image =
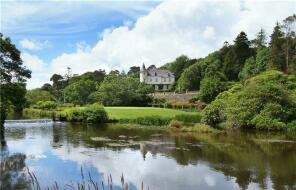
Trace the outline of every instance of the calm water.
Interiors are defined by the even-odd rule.
[[[28,177],[26,173],[26,167],[33,171],[44,188],[52,185],[55,181],[62,186],[81,179],[80,170],[82,166],[97,181],[107,183],[107,175],[112,174],[114,189],[121,187],[120,177],[122,172],[132,189],[140,189],[143,180],[145,189],[149,186],[151,190],[199,190],[214,189],[220,190],[245,189],[296,189],[296,141],[288,139],[282,134],[246,133],[234,132],[230,133],[194,135],[185,135],[156,130],[132,129],[125,129],[114,126],[85,126],[65,124],[66,125],[55,125],[51,127],[7,127],[5,131],[7,146],[1,149],[1,174],[0,181],[1,189],[27,189]]]

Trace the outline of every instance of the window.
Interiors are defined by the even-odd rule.
[[[155,82],[158,82],[158,78],[155,78]]]

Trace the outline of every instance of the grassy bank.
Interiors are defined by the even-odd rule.
[[[185,115],[196,115],[199,113],[193,112],[187,112],[180,110],[169,109],[163,108],[143,107],[105,107],[105,109],[107,112],[110,119],[120,120],[121,119],[135,119],[141,117],[153,116],[157,116],[169,118],[173,118],[178,115],[184,114]]]
[[[181,110],[167,109],[163,108],[141,107],[104,107],[107,112],[110,120],[118,121],[121,123],[131,123],[143,125],[154,125],[159,126],[168,125],[172,120],[176,120],[181,121],[187,123],[195,123],[200,122],[201,117],[200,113],[196,112],[186,112]]]

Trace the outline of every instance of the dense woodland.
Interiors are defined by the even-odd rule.
[[[172,62],[164,64],[161,68],[168,69],[174,73],[177,81],[172,91],[183,93],[187,91],[199,91],[199,95],[191,101],[200,101],[209,104],[203,111],[203,122],[213,126],[254,127],[261,129],[282,129],[288,126],[296,127],[296,36],[295,31],[296,15],[292,15],[281,22],[275,24],[272,34],[268,37],[263,28],[259,31],[255,39],[249,39],[245,32],[240,32],[233,42],[225,42],[220,49],[203,58],[192,59],[182,55]],[[94,103],[100,103],[106,106],[149,106],[153,100],[151,94],[153,90],[150,85],[140,83],[139,78],[140,67],[134,66],[127,73],[114,70],[107,74],[104,70],[98,70],[77,75],[71,73],[71,68],[67,68],[64,75],[56,74],[52,75],[49,82],[39,88],[26,91],[25,84],[26,79],[30,78],[30,71],[23,67],[20,53],[10,41],[1,34],[1,120],[6,117],[9,110],[19,113],[24,107],[32,107],[42,109],[54,109],[59,105],[65,104],[81,106]]]

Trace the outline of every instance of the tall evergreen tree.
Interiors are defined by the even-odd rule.
[[[227,53],[224,60],[224,72],[229,80],[237,80],[239,72],[241,71],[244,65],[246,59],[250,57],[251,55],[250,43],[245,32],[242,31],[236,38],[234,41],[236,43],[230,49]]]
[[[284,41],[284,34],[281,30],[280,24],[277,22],[275,27],[271,36],[270,47],[270,53],[269,68],[275,69],[283,71],[286,70],[285,60],[285,56],[283,47]]]
[[[285,56],[286,70],[287,72],[290,68],[290,63],[294,60],[290,59],[296,54],[295,49],[295,43],[294,45],[296,38],[295,34],[296,28],[296,16],[294,13],[294,15],[287,17],[283,22],[283,26],[282,26],[285,32],[284,37],[285,35],[285,44],[284,42]]]
[[[261,29],[256,36],[256,37],[253,41],[254,47],[258,50],[259,50],[266,47],[267,42],[266,41],[266,34],[265,30],[261,28]]]

